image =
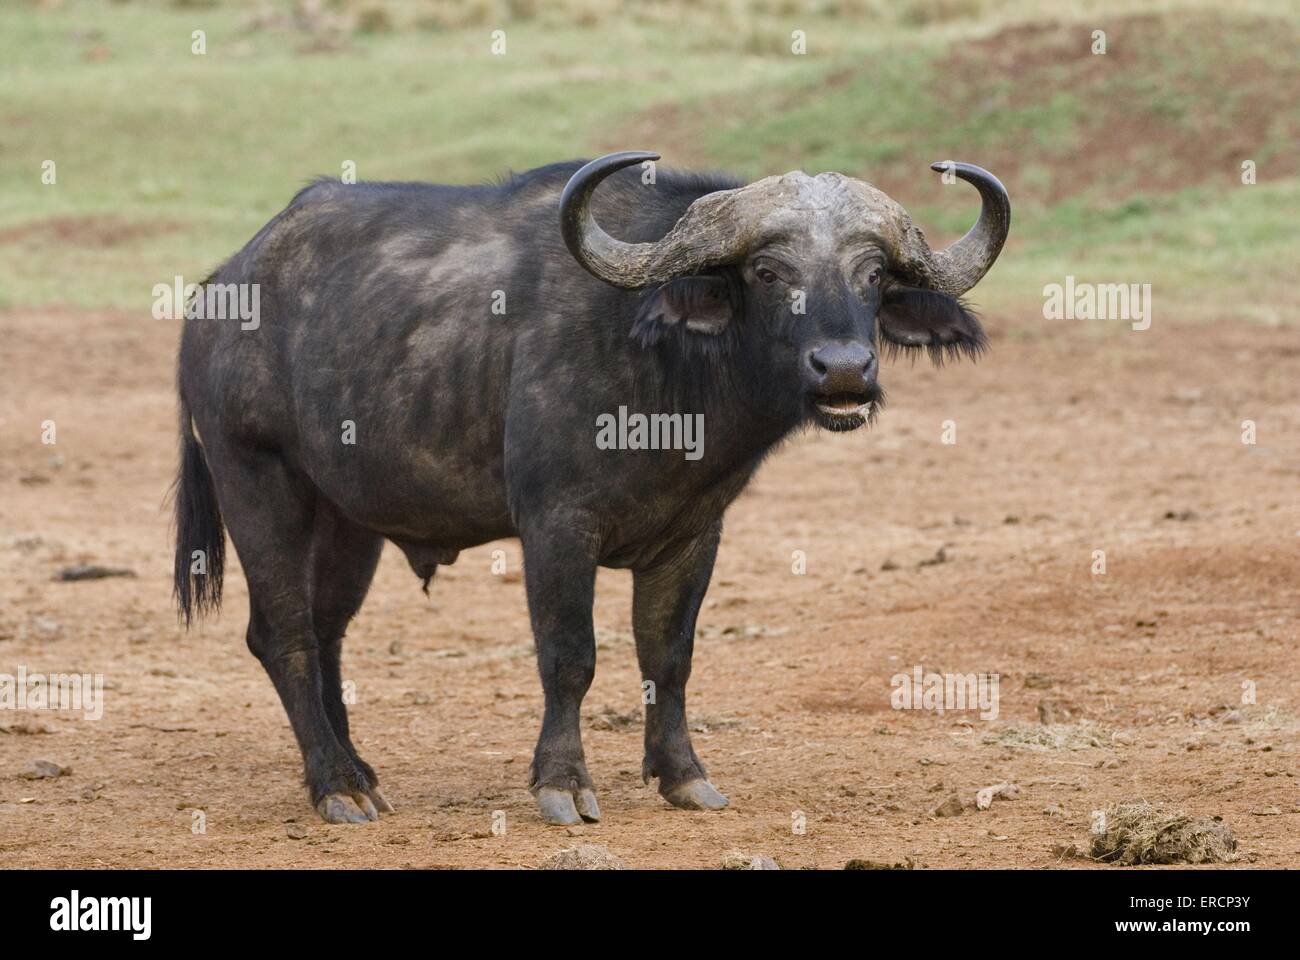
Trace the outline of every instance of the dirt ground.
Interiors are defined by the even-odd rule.
[[[175,467],[174,324],[131,315],[72,311],[0,313],[0,671],[103,673],[106,687],[102,720],[64,713],[0,711],[0,857],[11,867],[532,867],[573,842],[601,843],[635,867],[717,867],[728,849],[772,855],[784,868],[837,867],[856,857],[924,868],[1083,866],[1052,847],[1086,843],[1093,810],[1139,797],[1223,818],[1239,840],[1240,865],[1300,867],[1300,795],[1297,790],[1300,479],[1300,349],[1294,331],[1223,320],[1196,328],[1157,318],[1150,331],[1131,333],[1123,323],[1043,322],[1033,305],[991,327],[994,349],[979,365],[886,367],[891,402],[871,432],[802,435],[773,457],[731,512],[701,625],[690,692],[695,746],[732,806],[719,814],[676,811],[640,782],[639,681],[629,627],[630,575],[602,570],[596,610],[600,665],[585,707],[585,744],[606,820],[570,830],[542,825],[524,785],[542,707],[514,541],[468,551],[437,576],[430,600],[392,547],[346,644],[345,675],[355,685],[354,736],[398,810],[375,825],[327,826],[307,806],[296,748],[272,686],[243,644],[247,600],[237,568],[228,573],[224,615],[187,635],[178,628],[169,597],[172,556],[164,498]],[[920,665],[926,670],[999,675],[1000,716],[891,709],[891,677]],[[52,578],[78,561],[132,569],[136,577],[67,583]],[[973,810],[975,790],[1006,780],[1020,785],[1020,798]],[[60,778],[29,780],[19,774],[39,758],[72,768]],[[929,812],[954,792],[968,806],[958,817],[934,818]],[[57,445],[41,445],[41,421],[56,421]],[[1256,422],[1257,444],[1242,444],[1242,420]],[[494,549],[505,550],[507,573],[492,574]],[[956,444],[940,442],[946,420],[955,421]],[[505,835],[492,833],[494,811],[505,811]],[[1106,573],[1092,573],[1095,550],[1105,550]]]

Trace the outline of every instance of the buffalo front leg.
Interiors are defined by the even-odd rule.
[[[718,525],[648,569],[634,571],[633,624],[643,686],[646,720],[643,778],[647,784],[652,777],[659,778],[659,792],[670,804],[687,809],[719,809],[728,805],[727,799],[708,780],[706,771],[691,745],[685,711],[685,690],[691,669],[696,618],[710,580],[720,533]]]
[[[543,527],[523,536],[526,589],[544,696],[544,711],[540,735],[530,770],[530,786],[544,821],[562,826],[601,819],[593,784],[586,768],[580,728],[580,706],[594,676],[596,654],[592,615],[596,564],[594,544],[570,527]]]

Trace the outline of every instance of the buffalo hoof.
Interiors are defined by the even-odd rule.
[[[369,791],[369,796],[380,813],[391,813],[395,812],[392,805],[376,786]]]
[[[696,779],[682,783],[664,795],[666,800],[673,805],[682,809],[701,810],[714,810],[726,808],[729,803],[728,799],[706,780]]]
[[[594,790],[585,787],[579,791],[576,803],[578,811],[583,820],[589,822],[599,822],[601,818],[601,813]]]
[[[570,826],[585,822],[596,822],[600,820],[601,814],[594,791],[589,788],[582,788],[572,791],[551,787],[541,787],[535,793],[541,815],[544,821],[550,824]]]
[[[322,798],[316,805],[317,812],[326,822],[339,824],[348,823],[362,823],[379,820],[379,813],[375,803],[370,797],[362,793],[357,793],[350,796],[342,793],[331,793]],[[391,810],[385,799],[384,804]]]

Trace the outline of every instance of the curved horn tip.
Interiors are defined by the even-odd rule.
[[[941,173],[952,172],[960,176],[967,173],[989,175],[987,171],[975,165],[955,160],[934,161],[930,166],[933,171]]]
[[[1006,193],[1006,188],[996,176],[986,169],[977,165],[954,160],[936,161],[929,166],[936,172],[945,173],[951,170],[958,178],[974,183],[981,181],[987,182]]]
[[[1008,234],[1010,223],[1010,202],[1006,189],[999,179],[987,170],[972,164],[949,160],[932,163],[931,168],[946,175],[952,173],[955,177],[975,186],[982,200],[979,219],[962,238],[946,249],[933,254],[935,271],[934,283],[937,289],[959,295],[971,289],[987,272],[999,254]]]
[[[621,169],[647,161],[656,161],[661,158],[659,154],[646,151],[622,151],[599,157],[588,162],[572,175],[562,192],[561,207],[566,211],[577,198],[589,196],[604,179]]]
[[[616,240],[605,233],[592,217],[589,207],[592,196],[601,182],[622,169],[661,158],[659,154],[647,151],[621,151],[590,160],[571,176],[561,192],[559,213],[562,238],[570,253],[585,270],[615,286],[633,290],[647,284],[646,278],[631,263],[634,246]]]
[[[620,151],[599,157],[586,164],[579,172],[580,174],[589,170],[600,169],[616,169],[647,161],[658,161],[661,157],[658,153],[647,151]]]

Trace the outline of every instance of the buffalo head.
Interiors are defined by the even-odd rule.
[[[715,336],[738,327],[776,375],[770,387],[784,405],[797,403],[803,416],[833,430],[852,430],[868,420],[882,394],[877,383],[879,337],[887,349],[927,349],[935,363],[950,355],[977,355],[987,343],[981,326],[959,298],[983,277],[999,254],[1009,230],[1010,206],[1005,188],[991,173],[967,163],[933,164],[976,186],[983,202],[979,219],[965,236],[944,250],[934,252],[902,206],[868,183],[833,172],[812,176],[799,172],[766,178],[742,187],[710,193],[696,199],[660,241],[623,243],[606,233],[590,214],[591,197],[602,180],[624,168],[659,158],[653,153],[621,152],[586,163],[569,181],[561,199],[561,227],[568,250],[587,271],[617,288],[649,290],[641,316],[661,325],[681,325],[692,333]]]

